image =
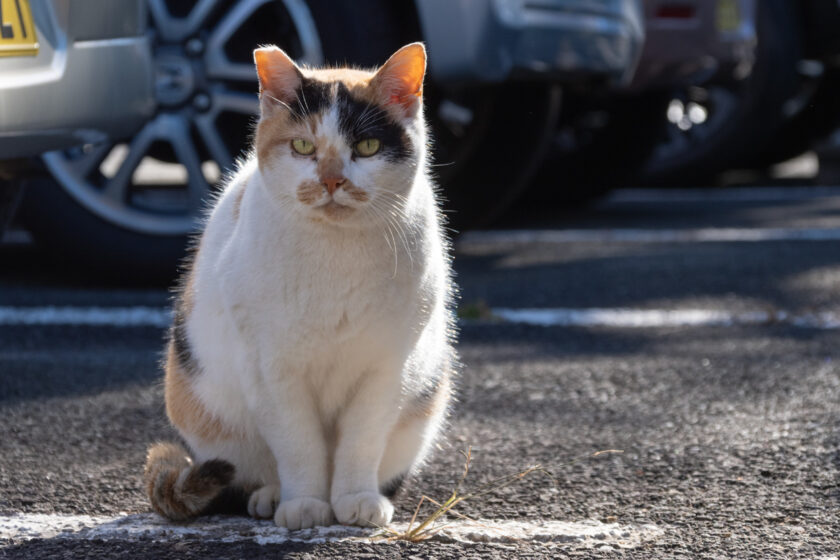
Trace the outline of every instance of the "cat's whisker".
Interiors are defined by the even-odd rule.
[[[310,115],[311,111],[309,108],[305,93],[301,87],[300,89],[296,90],[295,93],[298,104],[303,107],[306,113]]]
[[[287,109],[294,117],[299,118],[299,116],[291,106],[287,103],[266,92],[264,92],[261,94],[267,97],[274,102]]]
[[[387,205],[387,207],[395,216],[403,221],[409,222],[407,213],[408,199],[405,197],[396,193],[386,191],[386,192],[382,194],[382,203]],[[394,198],[391,200],[386,200],[389,196]]]
[[[381,122],[385,120],[385,115],[373,113],[368,116],[364,122],[360,124],[357,124],[354,128],[357,132],[357,134],[361,135],[365,134],[368,130],[372,129]]]
[[[385,228],[385,232],[383,232],[384,237],[389,249],[393,250],[394,256],[394,271],[392,277],[396,277],[398,269],[398,251],[395,238],[391,226],[390,221],[375,204],[369,204],[366,211],[369,210],[380,220]],[[390,233],[391,242],[389,244],[388,237]]]
[[[355,120],[353,125],[353,129],[358,129],[364,126],[366,120],[371,118],[376,115],[373,111],[374,107],[371,103],[368,103],[363,111],[359,115]]]
[[[385,211],[388,220],[394,227],[405,251],[409,259],[410,264],[413,269],[413,253],[410,246],[409,236],[405,230],[404,224],[407,222],[400,214],[393,205],[388,205],[379,209],[381,209]],[[375,204],[385,204],[384,200],[380,198],[376,200]],[[392,195],[397,193],[388,193]]]

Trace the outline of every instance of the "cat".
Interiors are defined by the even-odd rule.
[[[451,308],[454,296],[448,244],[428,167],[427,136],[422,104],[427,52],[420,42],[399,49],[375,72],[344,68],[311,69],[297,66],[283,50],[271,45],[253,51],[260,85],[260,118],[256,127],[254,150],[214,203],[175,301],[174,318],[165,357],[165,394],[167,415],[188,446],[160,442],[149,448],[145,472],[146,487],[153,509],[171,520],[185,520],[212,510],[226,493],[239,491],[252,517],[273,519],[278,526],[294,530],[333,523],[386,526],[395,511],[388,497],[423,463],[447,416],[457,364]]]

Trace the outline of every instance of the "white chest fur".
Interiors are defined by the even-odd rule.
[[[436,235],[434,228],[428,232],[421,214],[395,236],[381,228],[353,229],[317,222],[285,212],[265,197],[253,176],[243,198],[237,221],[223,199],[208,224],[196,270],[197,303],[192,322],[198,350],[225,369],[268,378],[244,383],[246,401],[258,400],[260,391],[274,390],[267,385],[291,375],[307,377],[319,390],[329,386],[329,393],[341,394],[360,376],[373,369],[401,369],[441,299],[441,283],[447,271],[440,251],[432,250],[424,232]],[[221,371],[207,375],[208,386],[229,374]],[[340,404],[342,398],[326,399]],[[258,369],[252,374],[241,370]]]

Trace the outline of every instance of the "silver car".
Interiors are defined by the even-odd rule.
[[[561,86],[570,82],[619,87],[630,82],[643,42],[642,10],[638,0],[500,0],[395,2],[387,0],[72,0],[2,0],[3,29],[0,45],[0,175],[26,187],[19,217],[41,244],[86,266],[144,278],[171,275],[200,219],[206,202],[246,146],[258,105],[251,53],[256,44],[277,43],[303,64],[350,63],[369,66],[381,63],[398,46],[417,39],[426,41],[431,59],[426,101],[436,140],[435,158],[455,225],[466,228],[498,214],[527,184],[545,150],[559,112]]]

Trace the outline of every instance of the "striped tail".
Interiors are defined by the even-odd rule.
[[[156,443],[149,448],[144,475],[145,484],[152,507],[159,514],[173,521],[185,521],[207,512],[213,502],[229,487],[234,475],[234,466],[227,461],[216,459],[195,465],[187,452],[182,446],[171,443]]]

